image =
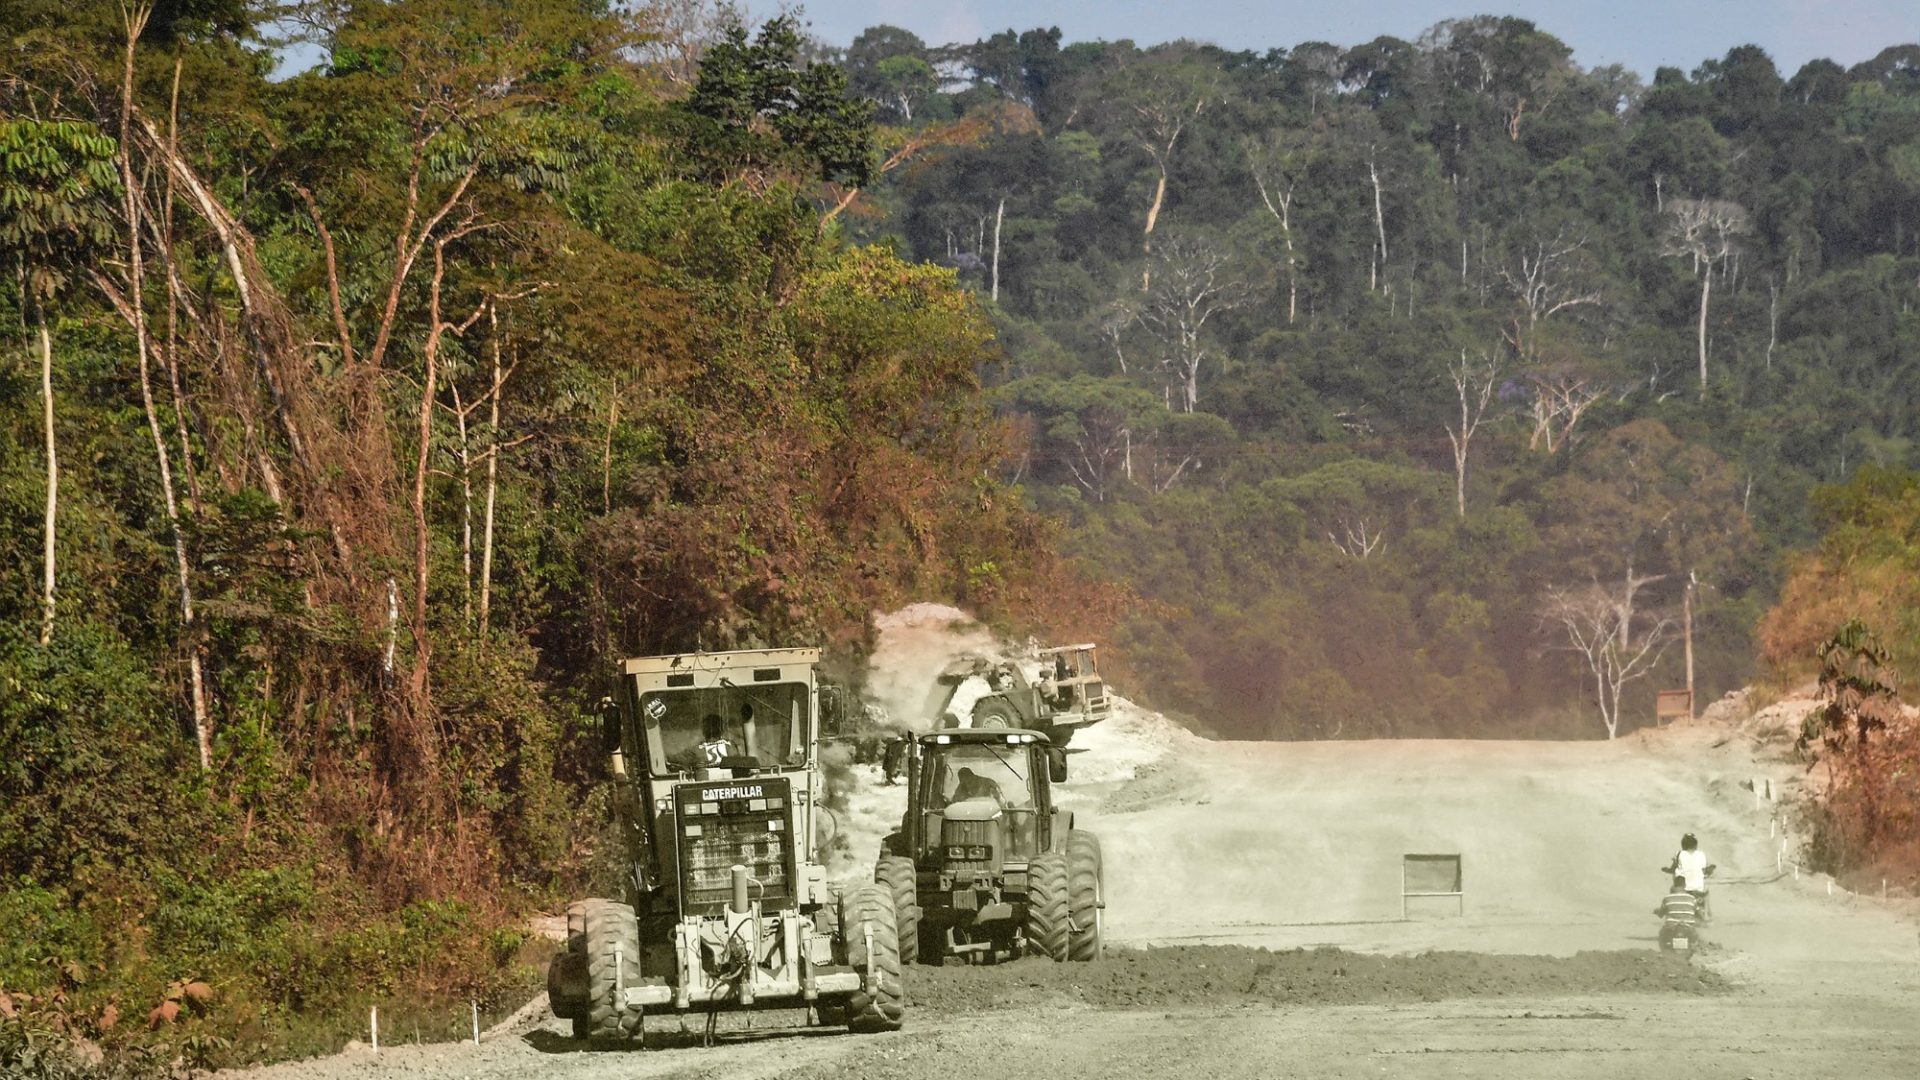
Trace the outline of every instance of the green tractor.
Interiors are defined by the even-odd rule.
[[[873,877],[891,895],[903,961],[988,963],[1034,952],[1059,961],[1087,961],[1101,957],[1105,902],[1101,848],[1093,832],[1074,828],[1074,814],[1053,806],[1051,784],[1066,780],[1067,756],[1040,731],[983,727],[932,732],[907,741],[908,808],[900,831],[887,837]]]
[[[1020,728],[1042,732],[1058,747],[1066,747],[1077,730],[1109,717],[1112,706],[1096,663],[1094,644],[1080,644],[1037,649],[1031,654],[1038,663],[993,660],[979,655],[965,655],[951,662],[939,674],[923,710],[939,727]],[[950,709],[962,686],[976,678],[986,683],[986,690],[972,705],[968,724]]]
[[[624,843],[622,896],[581,901],[567,908],[567,944],[547,972],[551,1008],[582,1039],[629,1039],[640,1033],[646,1010],[707,1011],[812,1006],[820,1023],[844,1024],[857,1033],[899,1029],[905,1002],[893,893],[875,884],[840,892],[826,884],[817,831],[825,793],[819,758],[818,649],[783,649],[640,658],[625,662],[619,696],[603,708],[603,735],[611,763],[615,815]]]

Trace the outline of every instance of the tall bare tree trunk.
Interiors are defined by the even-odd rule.
[[[483,521],[478,620],[479,648],[484,651],[488,632],[499,447],[500,400],[503,379],[496,310],[490,306],[489,311],[492,370],[489,430],[490,443],[487,452],[486,490]]]
[[[424,367],[417,423],[417,449],[411,498],[414,533],[414,589],[412,618],[414,638],[414,664],[410,680],[411,692],[417,704],[424,706],[428,689],[431,645],[427,616],[430,569],[430,540],[426,511],[426,488],[432,441],[432,419],[437,386],[439,348],[446,326],[442,319],[441,294],[445,271],[444,253],[446,240],[435,242],[433,274],[429,286],[429,330],[423,350]]]
[[[179,358],[178,312],[181,290],[175,286],[179,280],[173,257],[173,216],[175,181],[172,170],[163,168],[164,188],[160,228],[155,231],[168,282],[166,346],[161,355],[166,369],[189,508],[197,516],[200,512],[200,482],[191,451],[191,442]],[[169,155],[178,155],[178,109],[180,83],[184,64],[184,53],[177,51],[171,85],[168,139]]]
[[[617,425],[617,411],[619,388],[617,382],[613,385],[609,398],[609,415],[603,447],[603,514],[611,514],[611,457],[612,443]]]
[[[50,644],[55,622],[56,600],[56,528],[59,474],[54,419],[51,340],[45,308],[43,303],[38,306],[38,333],[41,355],[41,382],[47,470],[47,492],[44,529],[42,619],[39,641],[42,646]]]
[[[128,315],[134,329],[143,405],[154,444],[165,509],[172,538],[180,597],[183,636],[188,650],[190,697],[201,771],[211,769],[211,735],[190,576],[190,566],[172,473],[171,457],[154,402],[150,334],[144,316],[144,270],[139,191],[131,157],[135,46],[153,10],[149,3],[128,7],[122,4],[125,36],[120,126],[120,163],[128,237]]]
[[[1143,236],[1143,254],[1147,259],[1143,266],[1142,289],[1143,293],[1150,291],[1151,273],[1151,236],[1157,223],[1158,214],[1162,208],[1168,180],[1166,168],[1162,164],[1156,184],[1154,195],[1147,215]]]
[[[1288,321],[1290,325],[1296,321],[1298,288],[1297,257],[1290,222],[1290,209],[1295,187],[1290,183],[1276,198],[1268,194],[1266,186],[1256,172],[1255,181],[1264,203],[1281,226],[1287,254],[1288,291],[1289,297]]]
[[[467,420],[467,410],[459,394],[457,380],[451,380],[459,447],[458,455],[461,469],[462,511],[463,620],[470,629],[474,627],[473,544],[473,502],[470,441]]]
[[[1691,577],[1683,592],[1683,624],[1686,688],[1689,695],[1689,720],[1695,715],[1694,705],[1695,697],[1695,675],[1693,641],[1693,608],[1692,599],[1695,585]]]
[[[1708,375],[1707,329],[1708,310],[1711,282],[1711,262],[1702,277],[1702,289],[1698,325],[1698,355],[1701,396],[1705,397]]]
[[[1000,254],[1000,244],[1005,203],[1004,195],[999,201],[996,212],[993,239],[990,298],[997,304],[998,297]]]
[[[1370,147],[1368,158],[1369,175],[1373,191],[1373,200],[1376,222],[1379,263],[1382,269],[1388,260],[1388,251],[1384,223],[1382,184],[1374,156],[1374,148]]]

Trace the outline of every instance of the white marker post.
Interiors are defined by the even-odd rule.
[[[480,1030],[478,1024],[477,1000],[470,1000],[470,1005],[472,1021],[472,1027],[473,1041],[476,1046],[480,1045]]]
[[[370,1009],[370,1031],[372,1052],[377,1053],[379,1048],[378,1007],[373,1005]]]

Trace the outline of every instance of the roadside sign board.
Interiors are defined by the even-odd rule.
[[[1458,901],[1457,914],[1464,914],[1464,892],[1461,856],[1457,853],[1408,853],[1403,855],[1402,876],[1403,919],[1409,918],[1409,900],[1418,897],[1452,897]]]
[[[1679,689],[1658,691],[1656,698],[1656,723],[1663,724],[1678,718],[1692,719],[1693,715],[1693,694],[1691,690]]]

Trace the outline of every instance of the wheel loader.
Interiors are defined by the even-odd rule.
[[[1054,746],[1065,748],[1076,731],[1108,717],[1112,706],[1097,666],[1094,644],[1077,644],[1035,649],[1031,655],[1038,661],[1029,674],[1029,665],[1016,661],[995,661],[979,655],[966,655],[953,660],[939,674],[923,708],[926,717],[939,727],[973,727],[1022,728],[1046,733]],[[985,681],[987,691],[974,701],[966,725],[950,708],[961,687],[973,678]]]
[[[582,1039],[627,1040],[639,1035],[647,1013],[810,1007],[821,1024],[844,1024],[856,1033],[899,1029],[905,1002],[892,892],[874,883],[840,891],[826,882],[818,836],[828,832],[819,746],[818,649],[777,649],[637,658],[624,662],[618,696],[602,704],[602,735],[610,766],[614,813],[623,844],[620,896],[576,902],[567,909],[567,944],[548,967],[550,1009]]]
[[[922,734],[907,742],[908,808],[899,831],[887,837],[873,878],[891,894],[903,963],[996,962],[1032,952],[1060,961],[1096,960],[1102,953],[1104,882],[1100,842],[1091,831],[1075,828],[1073,812],[1053,806],[1051,784],[1066,780],[1067,755],[1041,732],[1014,728],[967,728]]]

